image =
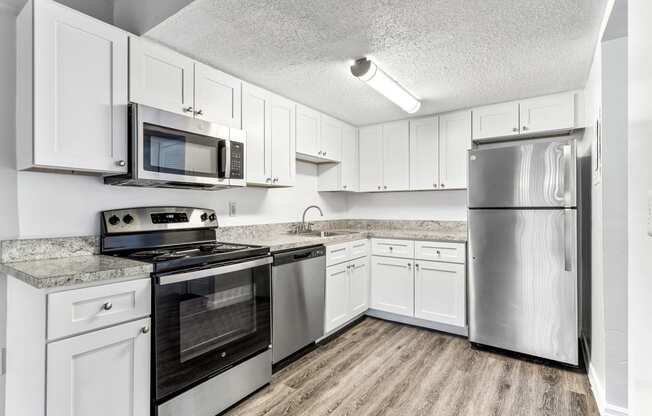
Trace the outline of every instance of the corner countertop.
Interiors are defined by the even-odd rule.
[[[105,281],[115,279],[146,277],[152,272],[152,265],[145,263],[123,258],[100,255],[83,255],[78,256],[50,259],[33,260],[0,264],[0,271],[4,273],[15,277],[39,289],[46,289]]]

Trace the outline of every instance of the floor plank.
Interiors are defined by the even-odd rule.
[[[317,348],[275,374],[272,383],[228,412],[227,416],[297,416],[301,415],[358,416],[504,416],[599,416],[586,376],[582,371],[555,367],[472,348],[466,339],[459,337],[370,318],[366,319],[331,341]]]

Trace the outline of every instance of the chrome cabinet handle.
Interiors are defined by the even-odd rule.
[[[199,110],[194,112],[195,115],[198,116],[204,115],[203,114],[203,110],[199,109]]]
[[[327,152],[324,151],[323,154],[323,156],[326,156]]]
[[[516,133],[520,132],[519,131],[519,128],[518,127],[514,127],[512,131]]]
[[[274,183],[278,182],[279,178],[277,177],[276,176],[273,180]]]
[[[184,107],[182,110],[187,113],[189,112],[193,112],[193,107],[191,106],[187,106],[189,107]]]
[[[116,166],[117,165],[121,167],[122,167],[126,166],[126,161],[122,160],[120,160],[116,162]]]
[[[141,331],[143,334],[147,334],[150,330],[150,327],[146,325],[147,326],[144,326],[141,330]]]
[[[111,310],[113,306],[111,301],[108,301],[103,304],[103,309],[107,311]]]

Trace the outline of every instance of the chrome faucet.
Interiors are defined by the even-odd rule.
[[[307,213],[311,208],[315,208],[319,211],[321,216],[323,216],[323,212],[321,208],[319,206],[315,205],[310,205],[312,206],[309,206],[304,210],[302,218],[302,222],[298,228],[298,232],[300,233],[304,232],[311,232],[312,230],[312,223],[306,223],[305,219]]]

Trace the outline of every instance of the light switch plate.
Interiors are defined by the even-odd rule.
[[[647,231],[649,236],[652,236],[652,191],[648,191],[647,196]]]

